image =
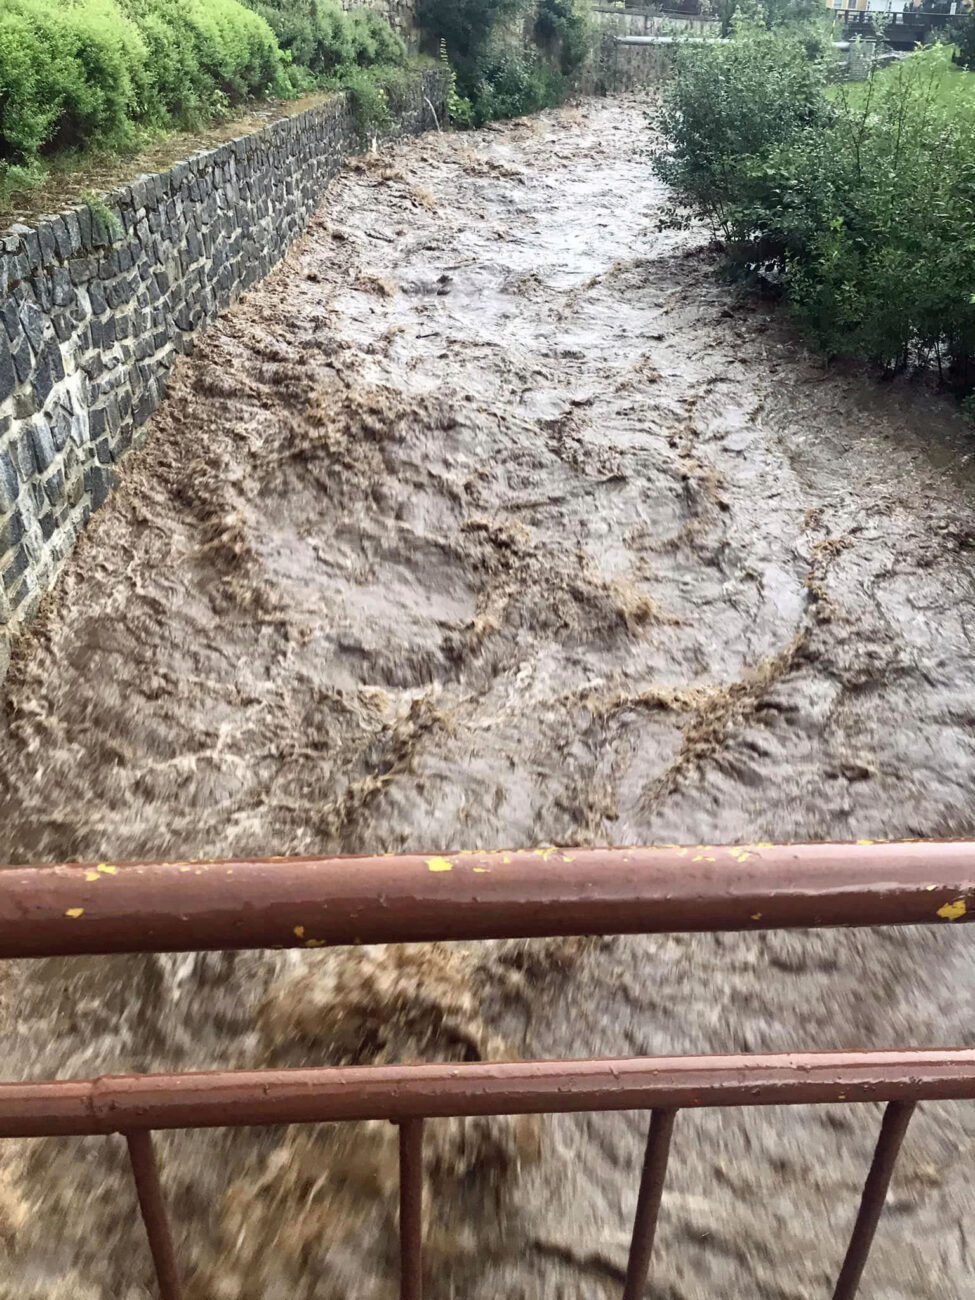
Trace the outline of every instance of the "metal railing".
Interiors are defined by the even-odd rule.
[[[377,942],[967,922],[975,917],[975,845],[964,842],[898,844],[693,846],[600,850],[565,849],[393,857],[70,865],[0,869],[0,958],[103,953],[189,951]],[[975,1050],[899,1051],[414,1065],[144,1075],[0,1085],[0,1138],[124,1134],[162,1300],[181,1300],[183,1293],[151,1137],[154,1130],[385,1120],[400,1126],[400,1294],[403,1300],[422,1300],[423,1124],[447,1117],[642,1110],[651,1114],[623,1298],[644,1297],[675,1119],[683,1108],[885,1102],[886,1110],[833,1300],[852,1300],[857,1291],[907,1125],[918,1102],[975,1099]]]

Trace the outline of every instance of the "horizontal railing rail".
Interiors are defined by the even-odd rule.
[[[952,923],[975,921],[975,845],[966,841],[928,842],[566,849],[235,861],[67,864],[0,868],[0,958],[348,945],[365,943]]]
[[[323,946],[362,943],[968,922],[975,917],[975,844],[964,842],[873,844],[673,846],[595,850],[573,848],[378,857],[71,865],[0,868],[0,958]],[[183,1291],[152,1140],[155,1130],[386,1120],[400,1132],[400,1300],[422,1300],[423,1126],[450,1117],[643,1110],[651,1115],[622,1300],[645,1297],[675,1120],[682,1109],[880,1102],[887,1107],[832,1300],[854,1300],[903,1140],[917,1103],[975,1099],[975,1050],[957,1049],[397,1065],[142,1075],[0,1084],[0,1139],[124,1134],[162,1300],[182,1300]]]
[[[90,1080],[0,1084],[0,1137],[82,1136],[136,1131],[384,1120],[396,1123],[414,1119],[654,1109],[975,1099],[975,1049],[889,1051],[426,1064],[112,1076]]]

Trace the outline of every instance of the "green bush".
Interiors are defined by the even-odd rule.
[[[483,52],[501,26],[526,14],[529,0],[418,0],[417,11],[418,23],[437,40],[444,42],[451,61],[458,65],[468,65]]]
[[[73,145],[82,140],[101,137],[124,139],[131,135],[138,106],[148,87],[147,50],[138,28],[121,14],[113,0],[90,0],[83,4],[58,5],[52,0],[8,0],[0,13],[0,130],[5,158],[30,160],[46,144]]]
[[[538,0],[534,29],[535,38],[540,47],[548,50],[559,66],[562,73],[568,77],[582,66],[589,55],[592,45],[592,36],[588,9],[583,8],[577,0]]]
[[[451,91],[451,120],[457,125],[479,125],[488,120],[522,115],[562,102],[591,47],[588,8],[583,0],[419,0],[418,18],[430,41],[444,51],[456,78]]]
[[[676,75],[665,98],[660,124],[671,148],[657,156],[657,171],[670,186],[679,202],[703,212],[726,238],[748,242],[770,233],[763,216],[766,206],[776,206],[775,194],[781,180],[768,160],[824,128],[832,114],[824,93],[826,78],[824,65],[809,61],[800,42],[787,33],[737,19],[737,38],[726,43],[678,46],[675,56]],[[791,197],[782,192],[778,200],[788,206]]]
[[[308,72],[314,79],[333,78],[343,69],[402,64],[406,58],[406,48],[401,39],[380,15],[366,10],[343,11],[334,0],[244,0],[267,21],[295,69]]]
[[[269,27],[235,0],[5,0],[0,15],[0,158],[12,166],[28,165],[43,150],[96,145],[126,146],[135,142],[145,127],[159,128],[206,116],[244,96],[277,92],[287,88],[282,76],[283,60]]]
[[[270,93],[287,94],[290,88],[278,46],[267,24],[236,0],[121,0],[121,5],[140,30],[148,48],[153,77],[150,103],[159,119],[189,126],[209,119],[230,103]]]
[[[761,274],[779,281],[804,327],[827,353],[856,356],[893,368],[933,361],[967,391],[975,382],[975,98],[956,86],[957,79],[972,75],[952,70],[950,47],[940,46],[916,53],[890,69],[875,73],[866,85],[827,89],[827,67],[808,60],[800,38],[739,23],[735,40],[724,46],[686,48],[678,53],[678,76],[668,93],[662,121],[671,147],[657,156],[657,172],[673,186],[676,200],[706,216],[723,238],[728,265],[738,274]]]
[[[397,66],[405,62],[407,51],[403,41],[380,15],[370,9],[351,10],[349,17],[355,60],[358,65],[367,67],[376,65]]]
[[[476,62],[476,79],[471,89],[472,119],[475,126],[491,120],[512,118],[536,112],[547,106],[560,102],[565,92],[564,80],[557,69],[541,58],[537,50],[530,47],[520,50],[500,46],[486,52]]]
[[[404,43],[378,14],[365,11],[344,12],[331,0],[131,0],[0,0],[0,198],[37,184],[43,177],[40,156],[63,149],[92,148],[127,149],[140,143],[150,133],[178,126],[197,127],[229,111],[231,106],[252,97],[289,94],[316,86],[348,89],[361,117],[376,122],[389,120],[387,89],[395,90],[395,70],[407,62]]]

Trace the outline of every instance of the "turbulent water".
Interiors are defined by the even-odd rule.
[[[170,396],[13,661],[0,733],[0,859],[18,861],[610,843],[969,835],[975,833],[975,531],[967,432],[923,385],[880,388],[865,376],[822,369],[775,312],[738,298],[716,278],[704,233],[661,230],[664,196],[649,170],[644,105],[612,99],[462,136],[432,135],[365,158],[335,182],[304,243],[179,364]],[[975,1042],[975,963],[964,931],[758,935],[26,963],[4,969],[0,1037],[9,1077],[224,1065],[966,1043]],[[377,1300],[394,1295],[395,1135],[373,1127],[177,1135],[159,1141],[192,1300]],[[429,1292],[432,1298],[618,1296],[642,1152],[644,1116],[430,1124],[427,1147]],[[655,1294],[667,1300],[810,1300],[830,1294],[880,1117],[873,1107],[681,1114],[659,1232]],[[0,1297],[138,1300],[153,1290],[119,1141],[7,1143],[0,1169]],[[972,1107],[929,1105],[914,1121],[862,1293],[873,1300],[958,1300],[972,1295]]]

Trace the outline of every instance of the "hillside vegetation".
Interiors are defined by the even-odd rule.
[[[348,86],[368,103],[373,115],[381,115],[383,80],[406,63],[406,46],[381,17],[367,11],[344,12],[330,0],[188,0],[4,0],[0,10],[0,193],[42,180],[46,158],[83,151],[127,152],[166,130],[198,127],[231,114],[236,106],[251,99],[291,96],[310,89]]]
[[[165,132],[198,129],[234,115],[240,105],[256,100],[293,97],[312,90],[347,90],[361,119],[378,125],[390,120],[390,103],[404,88],[411,59],[403,40],[378,13],[362,8],[345,12],[335,0],[2,0],[0,7],[0,209],[11,195],[43,183],[52,159],[61,170],[83,166],[87,158],[131,154]],[[530,112],[563,100],[590,49],[586,0],[419,0],[418,17],[427,51],[441,57],[452,73],[451,120],[458,127]]]

